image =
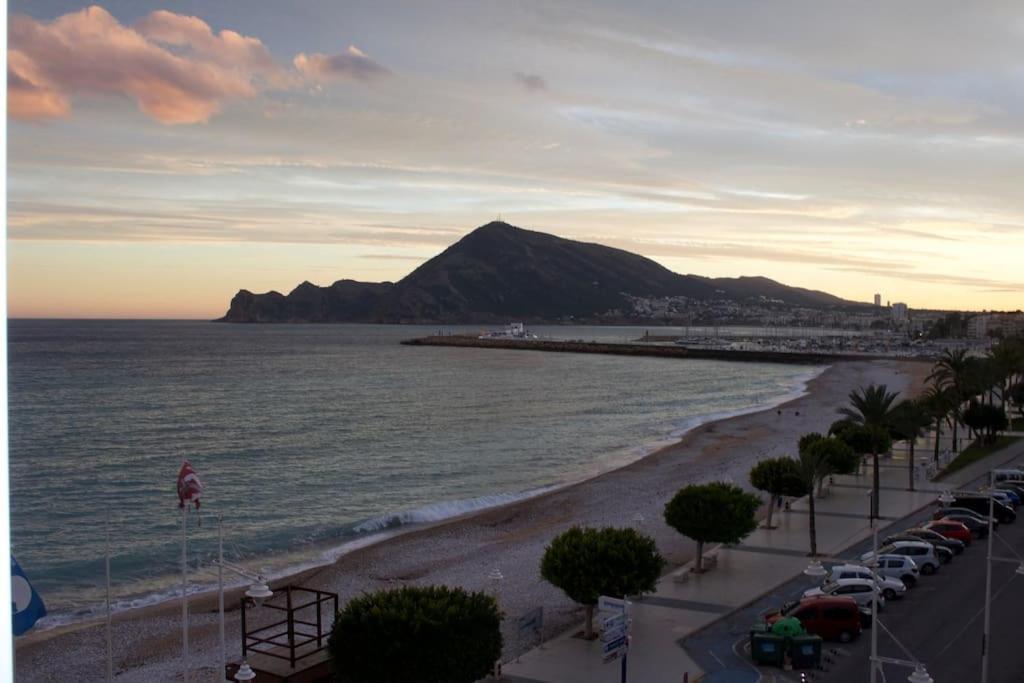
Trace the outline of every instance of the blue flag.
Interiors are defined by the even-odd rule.
[[[31,629],[36,622],[46,614],[45,606],[40,596],[31,585],[15,558],[11,554],[11,594],[13,618],[13,631],[16,636],[21,635]]]

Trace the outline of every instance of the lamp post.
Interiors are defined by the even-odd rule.
[[[992,552],[994,531],[993,527],[994,505],[994,498],[989,491],[989,509],[986,570],[984,620],[982,643],[982,662],[981,683],[987,683],[989,666],[989,648],[991,601],[992,562],[993,556]],[[990,471],[989,476],[989,486],[993,486],[994,472]]]
[[[488,578],[491,584],[493,595],[499,611],[499,628],[501,621],[501,583],[504,577],[500,569],[494,567],[489,574]],[[499,659],[494,663],[493,672],[493,676],[496,680],[500,680],[501,676],[501,661],[499,652]]]
[[[877,683],[877,676],[879,665],[877,661],[878,653],[878,586],[874,584],[872,594],[872,617],[871,650],[870,677],[870,683]],[[874,565],[872,571],[879,566],[878,553],[878,531],[877,526],[873,526],[872,561]]]
[[[226,569],[241,577],[253,582],[245,592],[245,596],[253,599],[257,606],[262,605],[263,601],[273,596],[273,592],[266,583],[266,579],[261,575],[252,573],[245,569],[224,560],[223,555],[223,537],[222,516],[218,514],[218,559],[214,561],[218,571],[219,636],[220,640],[221,670],[220,676],[226,675],[227,665],[225,629],[224,590],[223,570]],[[244,660],[235,676],[235,680],[242,681],[253,680],[256,675],[249,666]]]

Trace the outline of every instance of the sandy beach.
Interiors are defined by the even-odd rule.
[[[893,360],[837,363],[808,384],[808,394],[782,406],[702,425],[674,443],[635,463],[545,495],[417,529],[349,553],[331,564],[274,583],[274,588],[289,583],[338,593],[341,601],[363,592],[406,584],[450,584],[476,590],[491,590],[488,574],[496,567],[502,572],[501,603],[505,614],[505,659],[512,658],[535,643],[519,641],[515,626],[516,618],[534,607],[543,606],[545,638],[583,621],[583,610],[539,577],[539,560],[549,539],[574,524],[628,526],[641,514],[643,531],[653,536],[672,568],[691,560],[694,544],[663,524],[662,507],[679,488],[689,483],[725,480],[750,488],[746,476],[752,464],[764,458],[795,453],[797,437],[811,431],[825,432],[853,388],[880,382],[908,397],[917,394],[931,365]],[[180,605],[173,601],[151,607],[117,614],[114,620],[114,664],[117,681],[180,680]],[[16,650],[16,681],[103,680],[105,643],[104,623],[95,621],[26,635],[18,640]],[[213,680],[219,658],[215,596],[205,595],[191,600],[191,642],[193,667],[202,672],[197,680]],[[240,655],[240,631],[238,610],[231,610],[227,619],[229,661]],[[237,606],[237,590],[226,603]]]

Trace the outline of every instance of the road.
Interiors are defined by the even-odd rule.
[[[980,680],[984,598],[986,541],[977,539],[963,553],[933,576],[924,577],[903,599],[889,602],[879,617],[884,625],[908,650],[904,652],[884,630],[879,632],[879,652],[882,656],[923,661],[936,683],[960,683]],[[861,638],[851,644],[825,643],[824,671],[804,671],[804,676],[770,667],[754,668],[749,656],[747,629],[764,613],[796,597],[817,583],[808,577],[795,578],[747,608],[727,617],[685,643],[686,650],[709,671],[718,672],[707,680],[735,682],[806,681],[816,683],[864,683],[869,680],[870,630],[865,630]],[[992,639],[990,653],[990,683],[1020,683],[1024,678],[1024,645],[1020,641],[1022,607],[1024,603],[1024,576],[1015,575],[1015,564],[993,563]],[[1024,506],[1019,521],[999,528],[993,548],[994,555],[1005,557],[1024,556]],[[905,681],[912,670],[898,666],[885,664],[880,682]],[[914,526],[930,518],[926,511],[908,517],[883,530],[883,535]],[[870,542],[857,544],[842,556],[853,558],[870,549]]]
[[[981,653],[985,588],[985,542],[976,540],[965,552],[935,575],[923,578],[904,600],[891,602],[879,617],[883,624],[915,658],[923,662],[936,683],[948,683],[980,680]],[[1018,683],[1024,679],[1024,648],[1020,642],[1021,608],[1024,604],[1024,576],[1015,575],[1016,565],[993,562],[990,667],[990,683]],[[866,632],[859,642],[847,647],[851,655],[840,658],[830,672],[815,679],[832,683],[864,683],[869,677],[870,632]],[[1000,527],[992,550],[996,556],[1013,557],[1014,553],[1024,554],[1024,515],[1020,522]],[[879,653],[883,656],[909,659],[885,630],[879,632]],[[886,664],[884,681],[904,681],[911,670]]]

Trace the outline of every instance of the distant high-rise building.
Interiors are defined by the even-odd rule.
[[[900,325],[908,322],[908,306],[904,303],[898,302],[892,304],[891,309],[892,320],[894,324]]]
[[[877,293],[875,294],[874,295],[874,304],[877,308],[881,306],[881,294]]]

